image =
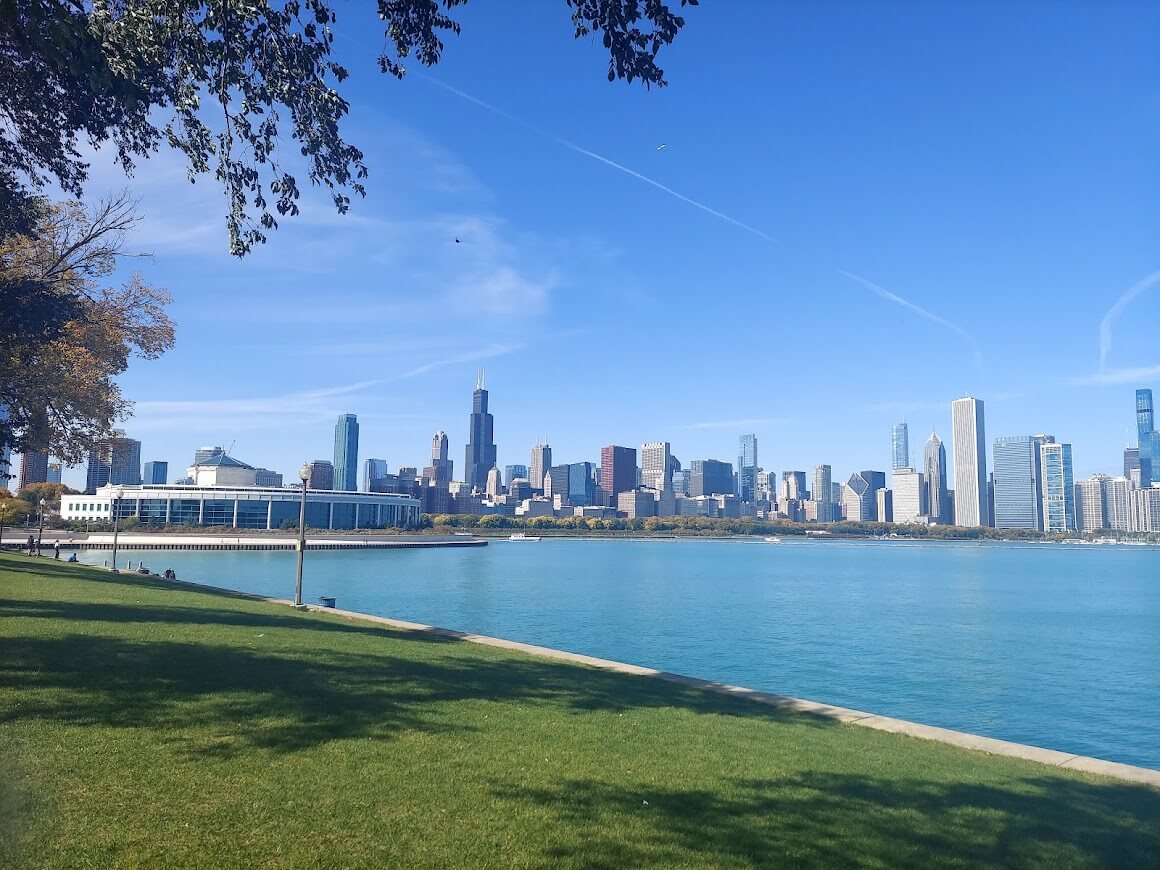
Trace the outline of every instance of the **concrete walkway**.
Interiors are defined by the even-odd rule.
[[[464,641],[612,671],[657,679],[685,686],[746,699],[758,703],[834,720],[846,724],[924,739],[991,754],[1017,758],[1160,788],[1160,771],[936,727],[812,701],[790,697],[615,661],[510,640],[474,634],[335,608],[304,605],[304,609],[383,625],[393,628]],[[293,601],[256,595],[204,584],[180,583],[180,585],[227,593],[252,599],[293,606]]]

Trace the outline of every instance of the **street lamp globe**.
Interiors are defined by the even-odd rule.
[[[304,484],[308,481],[311,475],[311,467],[310,463],[304,463],[298,473],[301,480]]]

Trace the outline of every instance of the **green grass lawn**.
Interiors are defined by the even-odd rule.
[[[7,554],[0,556],[0,866],[359,866],[726,865],[1157,866],[1160,861],[1160,791],[794,714],[715,694],[461,642],[137,578]]]

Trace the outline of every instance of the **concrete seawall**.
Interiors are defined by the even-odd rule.
[[[392,628],[499,648],[621,673],[650,678],[725,695],[846,724],[934,741],[969,750],[1020,759],[1160,788],[1160,770],[1120,763],[927,725],[819,702],[785,696],[621,662],[525,643],[335,608],[304,605],[305,610],[383,625]],[[204,584],[180,582],[175,584],[256,600],[293,606],[293,602]]]
[[[176,535],[120,533],[118,537],[117,547],[119,551],[146,550],[297,550],[297,537],[283,535]],[[487,546],[489,541],[469,536],[393,535],[351,535],[307,536],[306,550],[392,549]],[[53,533],[42,538],[42,552],[50,551],[58,540],[62,550],[111,550],[113,546],[113,533],[85,534]],[[15,538],[5,533],[4,542],[7,547],[23,547],[27,540],[27,533]]]

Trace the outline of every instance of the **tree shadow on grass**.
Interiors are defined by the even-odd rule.
[[[289,649],[284,632],[270,649],[261,649],[262,639],[253,634],[236,643],[210,643],[181,639],[140,641],[94,634],[0,637],[0,685],[18,689],[19,703],[0,713],[0,723],[21,718],[47,718],[71,724],[196,732],[205,745],[187,747],[185,751],[227,754],[249,748],[290,753],[347,737],[389,738],[403,730],[443,731],[469,728],[446,702],[509,701],[575,711],[681,708],[704,713],[785,721],[800,727],[831,727],[828,721],[657,680],[591,669],[529,656],[496,652],[453,641],[415,646],[398,642],[398,636],[411,641],[411,633],[401,632],[391,641],[336,645],[337,636],[312,633],[328,623],[302,619]]]
[[[686,863],[691,852],[709,865],[812,866],[1098,866],[1155,867],[1160,861],[1160,791],[1126,784],[1101,785],[1063,777],[1014,777],[999,784],[935,781],[902,777],[891,779],[831,772],[805,772],[779,780],[731,781],[711,790],[687,790],[650,785],[637,791],[592,780],[566,781],[542,790],[497,785],[496,796],[546,807],[555,815],[554,836],[543,857],[549,862],[604,867]]]

